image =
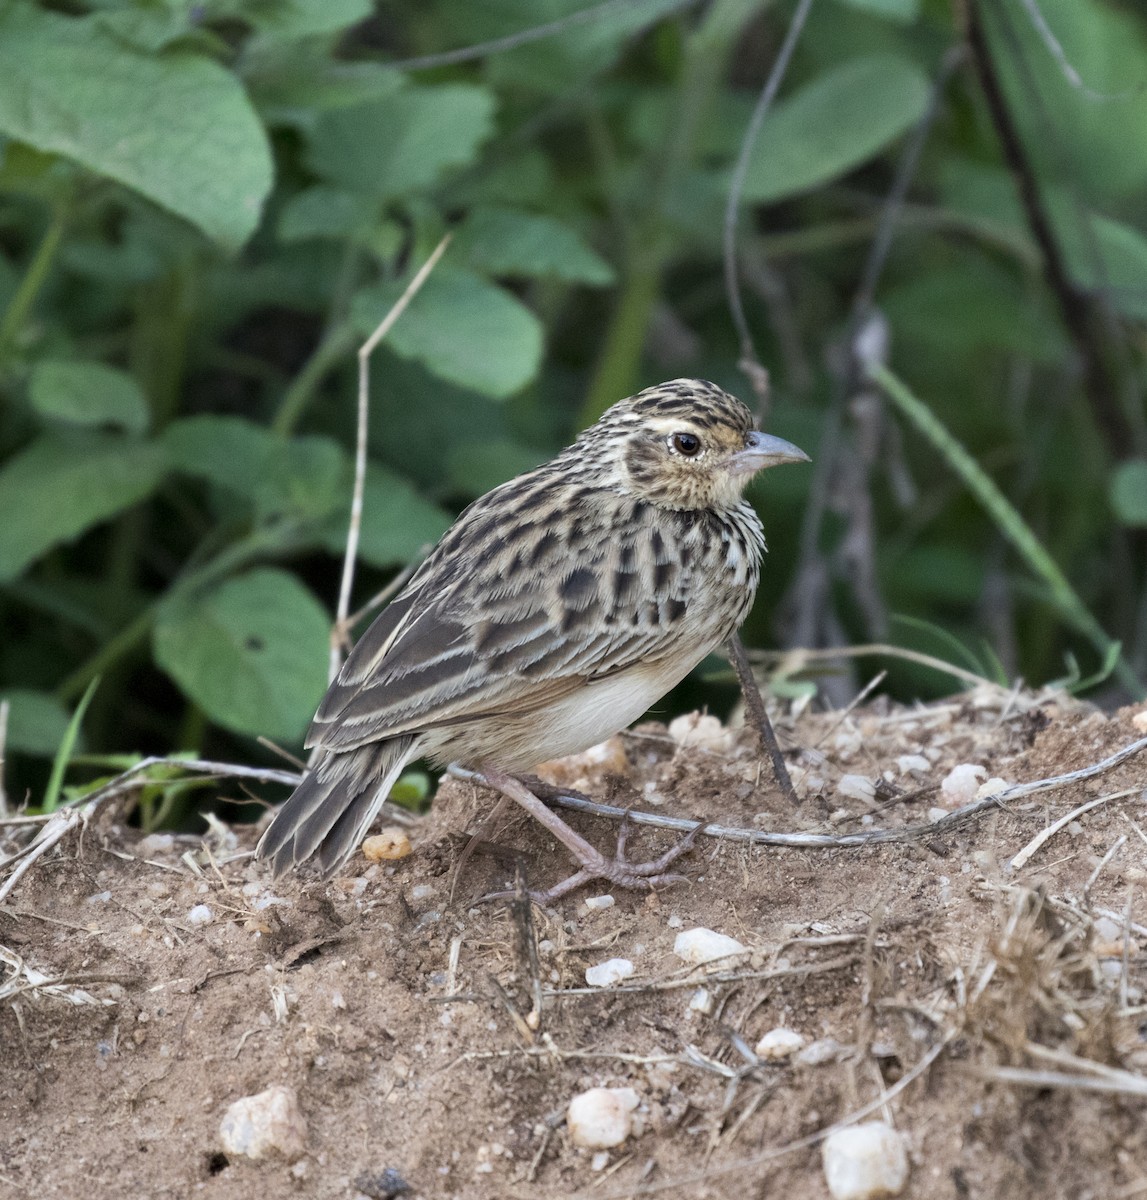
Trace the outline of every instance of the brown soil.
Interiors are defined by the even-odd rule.
[[[801,1141],[910,1080],[868,1119],[888,1119],[907,1136],[912,1167],[906,1197],[1147,1197],[1147,1124],[1137,1087],[1147,1088],[1147,942],[1123,917],[1146,923],[1147,816],[1141,791],[1099,805],[1053,836],[1018,872],[1007,864],[1045,825],[1090,799],[1145,785],[1147,753],[1094,779],[1036,795],[942,835],[864,848],[776,849],[705,838],[682,865],[691,881],[651,895],[614,890],[615,906],[589,910],[587,888],[532,916],[539,966],[533,981],[525,922],[505,901],[471,906],[480,895],[513,883],[515,854],[532,886],[549,886],[567,871],[567,858],[532,821],[509,813],[467,862],[449,898],[465,837],[489,801],[467,784],[445,783],[431,814],[414,832],[415,853],[394,865],[357,863],[330,886],[297,877],[272,885],[259,866],[193,839],[143,843],[118,809],[36,862],[0,909],[0,945],[63,986],[54,995],[39,985],[0,1002],[0,1195],[22,1196],[273,1198],[387,1196],[401,1178],[412,1196],[466,1198],[665,1195],[827,1198],[818,1143]],[[760,829],[840,831],[927,821],[938,791],[896,799],[969,761],[1012,783],[1048,777],[1092,764],[1143,736],[1127,712],[1109,718],[1052,695],[1015,697],[989,691],[912,712],[884,706],[781,720],[806,797],[789,811],[744,736],[733,750],[680,748],[658,726],[627,736],[613,774],[575,762],[565,775],[614,803]],[[307,1125],[307,1154],[293,1162],[230,1158],[221,1151],[219,1123],[232,1101],[279,1083],[295,1088]],[[572,1145],[562,1119],[571,1096],[595,1085],[633,1086],[645,1130],[602,1159]],[[737,937],[752,953],[708,979],[673,956],[675,932],[695,925]],[[752,1064],[757,1038],[776,1025],[841,1044],[829,1062]],[[585,968],[614,956],[633,960],[632,990],[585,989]],[[868,802],[839,795],[840,776],[892,777]],[[569,821],[602,847],[616,835],[605,819],[574,814]],[[634,829],[630,857],[661,851],[673,835]],[[901,775],[896,757],[912,753],[933,761],[918,777]],[[535,986],[545,990],[539,1029],[528,1022]],[[688,1006],[702,984],[714,1002],[709,1015]],[[1089,878],[1121,834],[1125,840],[1087,889]],[[207,925],[188,919],[200,904],[213,913]],[[239,850],[253,846],[253,831],[238,830]],[[0,960],[0,985],[16,969]]]

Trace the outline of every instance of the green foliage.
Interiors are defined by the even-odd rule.
[[[326,657],[323,646],[329,626],[329,614],[293,576],[281,570],[264,568],[233,577],[216,588],[163,605],[154,631],[156,662],[220,725],[239,732],[295,740],[300,736],[326,686]]]
[[[298,744],[327,676],[329,624],[349,515],[356,416],[356,345],[377,326],[446,231],[454,233],[445,257],[376,352],[356,605],[377,592],[482,491],[546,458],[625,392],[675,375],[705,375],[749,397],[725,294],[721,245],[728,191],[754,104],[794,8],[751,0],[643,0],[596,7],[583,0],[443,0],[407,6],[360,0],[0,0],[0,623],[0,696],[8,696],[15,783],[41,793],[82,693],[99,676],[83,729],[93,753],[193,748],[217,757],[262,755],[257,734]],[[763,644],[817,625],[865,643],[928,633],[929,650],[973,646],[992,674],[1046,681],[1078,655],[1073,684],[1135,689],[1145,669],[1147,443],[1143,326],[1147,313],[1147,14],[1130,0],[1040,0],[1069,65],[1067,72],[1019,0],[974,0],[1048,226],[1035,230],[976,72],[967,61],[945,84],[873,298],[888,321],[891,400],[841,392],[842,341],[884,203],[965,10],[916,0],[821,0],[750,156],[738,223],[738,271],[748,323],[773,382],[768,425],[818,456],[838,454],[811,506],[825,517],[800,537],[814,472],[767,476],[751,493],[764,512],[771,550],[748,641]],[[555,23],[542,36],[430,65],[410,62]],[[142,807],[145,821],[166,819],[184,803],[160,773]],[[945,687],[933,669],[896,677],[903,691]],[[1044,269],[1049,231],[1062,261],[1063,279]],[[813,609],[816,622],[771,624],[774,615]],[[800,603],[780,603],[798,571]],[[881,612],[906,613],[888,636]]]

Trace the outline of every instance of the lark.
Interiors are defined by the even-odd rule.
[[[753,604],[765,544],[761,522],[743,494],[747,482],[761,469],[808,458],[789,442],[760,433],[745,404],[710,382],[680,378],[645,390],[616,404],[551,461],[494,489],[464,511],[402,590],[357,642],[317,710],[306,744],[316,751],[307,775],[277,813],[257,849],[278,874],[313,857],[328,878],[355,851],[407,762],[425,758],[438,768],[454,762],[475,769],[491,788],[521,805],[566,846],[580,867],[545,895],[550,900],[596,877],[622,887],[653,887],[677,878],[665,872],[687,841],[654,861],[638,864],[600,853],[542,802],[519,776],[545,760],[580,752],[632,724],[738,629]]]

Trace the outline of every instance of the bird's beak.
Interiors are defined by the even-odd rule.
[[[778,437],[754,431],[747,434],[745,448],[732,456],[730,466],[735,473],[755,473],[763,469],[785,463],[811,461],[808,455],[793,444]]]

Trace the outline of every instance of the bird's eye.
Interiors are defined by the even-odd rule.
[[[673,449],[687,458],[697,456],[701,448],[701,441],[696,435],[686,432],[679,432],[672,435],[670,440]]]

